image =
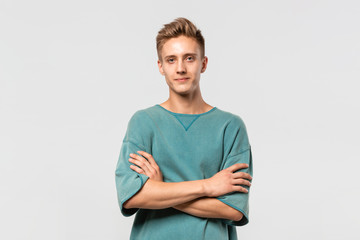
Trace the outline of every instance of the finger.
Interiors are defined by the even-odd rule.
[[[149,170],[146,165],[142,162],[138,160],[131,158],[129,158],[129,162],[133,163],[134,165],[142,169],[145,173],[145,174],[149,173]]]
[[[130,154],[131,157],[137,160],[143,162],[149,169],[151,166],[147,159],[146,159],[140,155],[136,154]]]
[[[130,168],[140,174],[145,174],[145,172],[140,168],[134,165],[130,165]]]
[[[248,181],[240,178],[236,179],[233,179],[233,184],[240,185],[245,185],[250,187],[251,185],[252,184]]]
[[[158,166],[154,159],[152,155],[144,151],[137,151],[138,153],[146,157],[150,164],[155,167],[159,167]]]
[[[239,186],[233,186],[234,191],[243,192],[244,193],[248,193],[248,190],[246,188]]]
[[[143,170],[146,172],[144,173],[149,173],[150,171],[147,165],[149,165],[149,163],[144,159],[138,156],[131,155],[134,157],[130,158],[129,157],[129,162],[130,162],[137,165],[139,167]]]
[[[243,178],[247,179],[252,180],[252,178],[250,174],[243,172],[235,172],[237,173],[233,173],[233,178]]]
[[[232,172],[233,172],[240,169],[247,168],[249,167],[249,165],[244,163],[238,163],[236,164],[235,164],[227,168],[229,170]]]

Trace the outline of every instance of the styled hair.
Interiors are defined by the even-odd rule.
[[[172,22],[167,24],[164,24],[164,27],[159,31],[157,36],[156,38],[156,42],[157,52],[159,60],[161,60],[161,53],[163,46],[165,42],[172,38],[175,38],[180,36],[184,36],[192,38],[196,40],[200,47],[201,55],[202,59],[205,55],[205,41],[201,33],[201,32],[192,22],[185,18],[181,17],[176,19]]]

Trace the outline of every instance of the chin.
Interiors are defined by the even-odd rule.
[[[173,92],[179,95],[186,95],[190,93],[190,89],[172,89]]]

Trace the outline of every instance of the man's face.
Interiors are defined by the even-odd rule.
[[[185,95],[192,93],[199,89],[200,74],[206,70],[207,62],[207,57],[201,58],[201,51],[199,46],[195,39],[183,36],[172,38],[164,43],[161,53],[162,62],[158,60],[158,65],[160,73],[165,76],[166,81],[171,91],[176,94]]]

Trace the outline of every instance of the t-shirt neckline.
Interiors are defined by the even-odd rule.
[[[209,113],[215,110],[216,109],[218,108],[216,107],[214,107],[206,112],[198,114],[192,114],[178,113],[170,111],[167,109],[158,104],[155,105],[166,111],[174,115],[189,116],[201,116]]]

